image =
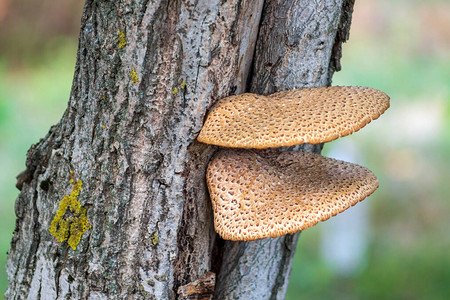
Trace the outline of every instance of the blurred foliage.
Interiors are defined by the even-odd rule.
[[[380,188],[367,201],[369,205],[371,233],[367,238],[369,244],[361,268],[349,275],[341,274],[326,263],[321,254],[322,231],[329,223],[320,224],[303,232],[297,249],[286,300],[308,299],[446,299],[450,293],[448,281],[450,277],[450,237],[448,233],[450,209],[449,195],[450,169],[450,42],[450,3],[443,1],[373,1],[361,0],[356,2],[350,37],[343,50],[342,71],[334,74],[333,85],[360,85],[373,87],[385,91],[391,98],[391,108],[381,117],[359,132],[325,145],[324,155],[339,144],[356,143],[365,164],[380,178]]]
[[[297,250],[287,296],[287,300],[306,299],[445,299],[450,293],[450,286],[447,281],[450,276],[450,238],[448,234],[450,209],[448,198],[450,192],[450,83],[450,2],[442,0],[427,1],[387,0],[373,1],[358,0],[355,4],[350,40],[344,46],[341,72],[335,73],[333,85],[362,85],[381,89],[391,96],[391,108],[378,120],[353,135],[325,145],[324,154],[340,143],[355,142],[365,163],[380,179],[380,189],[369,199],[371,232],[367,252],[360,268],[352,274],[342,275],[328,265],[321,256],[321,232],[327,223],[320,224],[303,232]],[[69,97],[75,62],[82,3],[78,0],[55,1],[0,0],[0,149],[0,164],[4,171],[0,175],[0,290],[2,297],[7,284],[4,266],[15,221],[14,200],[18,193],[15,187],[15,176],[24,169],[27,149],[45,135],[50,126],[58,122],[64,111]]]
[[[0,44],[0,52],[3,59],[7,58],[9,64],[18,67],[22,67],[26,68],[33,64],[42,62],[42,54],[47,54],[51,55],[52,51],[57,50],[59,43],[58,37],[70,37],[72,41],[75,41],[80,27],[83,1],[77,0],[63,0],[65,1],[51,0],[39,1],[33,0],[0,0],[0,37],[2,42]]]

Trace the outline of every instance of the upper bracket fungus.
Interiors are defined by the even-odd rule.
[[[341,212],[365,198],[375,191],[378,186],[378,181],[375,175],[366,168],[353,164],[328,158],[315,154],[303,152],[281,152],[270,150],[261,151],[253,150],[221,150],[210,161],[207,172],[207,182],[213,206],[215,230],[225,239],[236,240],[251,240],[284,235],[308,228]],[[226,147],[263,149],[275,147],[284,147],[306,143],[315,144],[328,142],[357,131],[373,120],[378,118],[389,106],[389,98],[385,93],[371,88],[363,87],[338,86],[333,87],[305,88],[280,92],[267,96],[246,93],[221,99],[212,108],[198,137],[198,141]]]
[[[366,87],[336,86],[330,87],[304,88],[279,92],[266,96],[248,93],[223,98],[216,103],[208,115],[204,125],[197,139],[201,142],[226,147],[263,149],[267,148],[296,145],[306,143],[315,144],[328,142],[347,135],[357,131],[373,120],[378,118],[389,106],[389,97],[384,93],[375,89]]]

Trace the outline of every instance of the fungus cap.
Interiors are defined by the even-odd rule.
[[[389,106],[389,96],[378,90],[366,87],[335,86],[330,87],[304,88],[279,92],[266,96],[248,93],[223,98],[216,103],[208,115],[204,125],[198,137],[198,141],[225,147],[265,149],[271,147],[291,146],[306,143],[314,144],[328,142],[357,131],[373,120],[378,118]]]
[[[375,175],[365,167],[301,151],[295,152],[278,152],[271,150],[260,152],[232,149],[218,151],[209,164],[207,174],[207,182],[212,202],[215,230],[224,239],[245,241],[279,236],[303,230],[316,224],[320,221],[324,221],[354,205],[374,192],[378,186],[378,181]]]

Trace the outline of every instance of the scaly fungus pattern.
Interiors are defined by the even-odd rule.
[[[198,141],[225,147],[263,149],[272,147],[291,146],[306,143],[314,144],[328,142],[357,131],[373,120],[378,118],[389,106],[389,97],[384,93],[378,90],[366,87],[336,86],[330,87],[303,88],[294,90],[283,91],[267,96],[248,93],[227,97],[218,101],[211,110],[198,137]]]
[[[365,167],[301,151],[295,152],[279,152],[271,150],[257,151],[228,149],[219,151],[210,161],[207,171],[207,182],[213,206],[215,230],[224,239],[245,241],[284,235],[311,227],[320,221],[324,221],[354,205],[374,192],[378,186],[378,181],[375,175]]]

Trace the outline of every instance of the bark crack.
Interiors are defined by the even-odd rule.
[[[332,52],[330,60],[329,69],[329,77],[331,81],[332,76],[335,71],[340,71],[341,69],[340,59],[342,58],[342,44],[349,39],[351,22],[352,18],[353,8],[355,0],[343,0],[340,17],[334,43],[332,47]]]

